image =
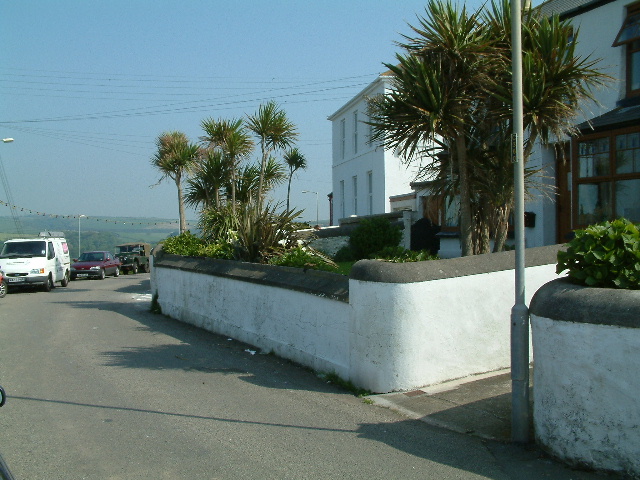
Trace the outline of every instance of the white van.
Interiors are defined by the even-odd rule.
[[[18,286],[37,285],[42,287],[45,291],[49,291],[54,287],[56,282],[60,282],[60,286],[67,287],[70,276],[70,256],[67,242],[62,232],[41,232],[38,238],[18,239],[6,240],[0,254],[0,268],[4,273],[9,286]]]

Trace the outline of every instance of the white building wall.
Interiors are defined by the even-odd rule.
[[[389,77],[381,75],[373,82],[329,118],[332,123],[332,175],[334,211],[333,224],[337,224],[342,215],[342,205],[344,205],[344,216],[380,214],[391,211],[389,197],[411,192],[410,183],[414,178],[414,174],[402,164],[398,157],[376,144],[369,142],[371,128],[363,122],[368,121],[367,110],[367,98],[384,93],[389,89]],[[372,186],[371,197],[369,191],[369,172],[371,172]],[[357,136],[354,112],[357,112]],[[342,196],[342,182],[344,182],[344,196]],[[354,186],[354,176],[357,182],[357,190]]]

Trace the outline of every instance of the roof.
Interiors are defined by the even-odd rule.
[[[380,82],[389,82],[394,75],[389,69],[379,75],[372,82],[356,95],[350,99],[347,103],[340,107],[338,110],[328,117],[328,120],[332,121],[346,110],[348,110],[355,103],[360,100],[361,97],[365,96],[367,92],[371,90]]]
[[[635,106],[622,107],[618,107],[588,121],[578,125],[578,129],[584,134],[589,133],[589,131],[606,130],[627,126],[636,125],[640,122],[640,105],[633,105]]]
[[[550,16],[555,14],[559,15],[561,19],[571,18],[577,15],[597,8],[603,5],[613,2],[617,0],[548,0],[537,7],[543,15]]]

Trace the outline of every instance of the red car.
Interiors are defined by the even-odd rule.
[[[83,252],[78,259],[75,259],[71,265],[71,270],[70,279],[74,280],[78,278],[94,278],[103,279],[108,275],[119,276],[121,263],[119,259],[107,251],[93,251],[89,252]]]

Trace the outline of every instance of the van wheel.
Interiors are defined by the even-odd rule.
[[[46,281],[43,285],[43,289],[45,292],[49,292],[54,288],[53,281],[51,276],[49,276]]]
[[[7,284],[6,280],[2,279],[2,280],[0,283],[0,298],[2,298],[6,296],[7,292]]]
[[[64,287],[65,287],[68,285],[69,281],[69,272],[67,271],[64,276],[61,282],[61,286]]]

